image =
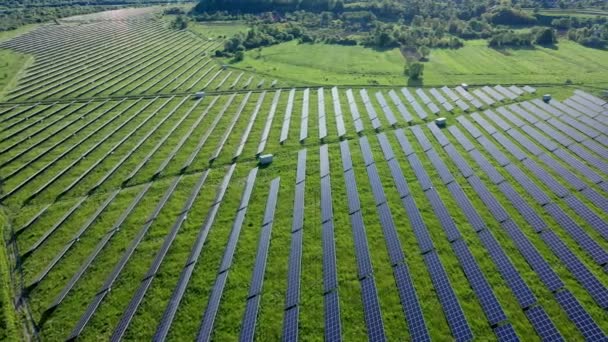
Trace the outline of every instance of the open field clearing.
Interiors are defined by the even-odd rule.
[[[472,341],[604,340],[608,331],[608,102],[590,93],[596,79],[591,73],[581,80],[590,88],[510,85],[533,81],[534,75],[514,81],[519,69],[532,73],[534,61],[488,65],[503,74],[482,73],[472,58],[466,67],[434,51],[424,81],[440,77],[448,86],[418,88],[399,86],[403,64],[399,50],[377,52],[359,47],[284,44],[264,49],[259,60],[249,51],[245,61],[225,69],[209,55],[219,40],[207,41],[187,32],[169,30],[145,11],[100,14],[81,25],[46,26],[6,42],[2,46],[35,56],[35,62],[0,106],[0,162],[3,241],[0,258],[0,313],[4,316],[0,336],[20,336],[19,329],[40,340],[271,341],[360,341],[445,340]],[[257,158],[272,153],[273,163],[261,166]],[[555,56],[554,64],[577,63],[573,60]],[[604,60],[594,60],[599,74],[605,71]],[[463,88],[458,82],[493,84]],[[554,94],[550,102],[541,101],[544,93]],[[475,44],[449,54],[466,53]],[[446,118],[443,129],[434,120]]]
[[[253,71],[271,77],[280,77],[296,84],[329,84],[381,84],[385,85],[398,84],[406,84],[403,75],[403,67],[405,60],[398,49],[381,52],[359,46],[342,46],[319,44],[299,44],[295,42],[289,42],[262,49],[261,55],[256,49],[246,53],[246,60],[232,65],[240,69]]]

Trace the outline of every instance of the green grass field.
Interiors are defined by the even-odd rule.
[[[430,61],[426,62],[422,84],[428,86],[456,85],[461,83],[476,84],[544,84],[560,85],[569,80],[578,85],[600,86],[608,84],[608,52],[584,47],[573,42],[562,40],[554,47],[549,48],[537,46],[530,49],[491,49],[484,40],[467,41],[464,48],[454,50],[448,49],[433,49],[430,56]],[[403,75],[404,59],[398,50],[378,51],[358,46],[350,47],[319,44],[300,44],[290,42],[264,48],[260,54],[257,50],[247,52],[245,60],[232,65],[233,67],[283,79],[294,84],[401,85],[405,85],[407,81]]]
[[[216,39],[219,37],[230,37],[235,35],[238,33],[246,33],[249,29],[246,23],[237,21],[233,22],[224,22],[219,21],[215,22],[205,22],[201,23],[191,22],[188,27],[189,30],[194,32],[202,36],[202,37]]]
[[[343,46],[320,44],[299,44],[295,42],[289,42],[261,49],[261,55],[257,50],[247,51],[245,61],[233,64],[233,67],[283,79],[295,84],[313,84],[317,85],[348,84],[378,84],[391,85],[406,84],[403,75],[404,59],[398,49],[394,49],[386,51],[378,51],[358,46]]]

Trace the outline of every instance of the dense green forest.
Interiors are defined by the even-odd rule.
[[[415,51],[421,46],[440,48],[460,48],[466,39],[486,39],[489,46],[497,48],[506,47],[530,47],[536,44],[549,45],[556,43],[559,35],[589,47],[604,48],[608,47],[608,16],[602,15],[593,16],[541,15],[541,9],[566,9],[589,8],[599,11],[608,7],[608,2],[589,0],[576,1],[562,0],[557,1],[543,0],[465,0],[461,1],[393,0],[351,2],[340,0],[203,0],[196,5],[191,14],[194,19],[199,21],[216,20],[247,19],[252,28],[248,33],[235,36],[227,42],[225,48],[216,54],[227,56],[246,50],[296,39],[303,43],[318,42],[347,45],[362,45],[379,48],[399,47]]]

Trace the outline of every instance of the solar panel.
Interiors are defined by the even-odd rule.
[[[500,151],[494,143],[484,137],[480,137],[478,140],[478,143],[485,148],[485,149],[498,163],[501,167],[503,167],[511,163],[509,159]]]
[[[298,327],[299,307],[295,306],[285,311],[283,323],[283,327],[282,338],[283,341],[298,341]]]
[[[462,157],[454,147],[453,145],[448,145],[444,147],[444,149],[448,155],[456,165],[463,176],[463,177],[467,178],[475,174],[466,160],[462,158]]]
[[[395,265],[399,263],[404,261],[404,254],[401,247],[401,244],[398,237],[390,209],[387,203],[383,203],[377,206],[377,209],[384,236],[391,265]]]
[[[563,113],[554,107],[546,103],[539,99],[533,99],[531,102],[535,105],[551,115],[555,117],[559,117],[563,115]]]
[[[559,120],[553,118],[547,121],[547,122],[571,138],[578,142],[583,142],[586,138],[575,130],[575,129],[563,123]]]
[[[458,96],[453,90],[446,86],[444,86],[440,89],[454,102],[460,100]]]
[[[496,265],[503,278],[517,299],[521,308],[525,309],[536,303],[536,299],[533,293],[521,277],[520,273],[516,269],[500,245],[489,230],[486,229],[479,231],[478,236],[492,259]]]
[[[309,104],[309,95],[310,91],[307,87],[303,92],[303,97],[301,115],[300,137],[300,141],[302,141],[308,137],[308,126]]]
[[[499,132],[498,132],[493,136],[500,144],[504,148],[519,161],[520,161],[527,158],[527,155],[516,145],[509,139],[506,136]]]
[[[593,204],[604,212],[608,212],[608,199],[607,199],[603,196],[593,189],[589,188],[582,190],[581,192],[586,198],[590,200]],[[601,184],[605,184],[607,183],[603,183]]]
[[[516,333],[513,327],[510,323],[507,323],[507,324],[494,328],[494,332],[499,342],[500,341],[519,341],[519,338]]]
[[[389,125],[394,126],[397,122],[397,121],[393,113],[381,92],[376,92],[375,96],[379,103],[389,123]]]
[[[569,98],[577,102],[592,111],[592,112],[599,113],[603,112],[605,109],[601,106],[599,106],[581,96],[577,95],[574,95]]]
[[[586,140],[582,142],[582,145],[586,147],[591,151],[603,158],[608,160],[608,149],[605,148],[596,142],[592,140]]]
[[[434,149],[427,151],[426,153],[431,162],[435,168],[441,179],[444,184],[448,184],[455,180],[454,179],[451,173],[441,158]]]
[[[415,98],[410,92],[407,88],[401,88],[401,90],[402,94],[406,97],[407,101],[411,103],[416,101]]]
[[[509,110],[515,113],[528,122],[528,123],[533,124],[539,121],[541,121],[536,116],[532,115],[527,111],[522,108],[519,104],[511,104],[513,105],[509,105]]]
[[[447,236],[448,241],[452,242],[460,238],[461,236],[449,212],[443,203],[436,190],[432,188],[425,192],[427,198],[431,204],[433,208],[435,215],[438,219],[443,229]]]
[[[555,291],[562,288],[564,284],[557,275],[551,268],[544,258],[540,255],[538,251],[530,242],[521,231],[519,227],[512,220],[507,220],[501,224],[502,226],[509,235],[515,244],[517,248],[527,261],[528,263],[537,274],[541,280],[550,291]]]
[[[296,187],[294,201],[293,221],[292,226],[292,232],[302,229],[304,224],[304,209],[305,201],[304,203],[305,188],[305,184],[306,183],[303,182],[296,184]]]
[[[588,186],[576,176],[547,154],[543,154],[539,156],[540,160],[548,166],[563,178],[570,185],[578,191],[580,191]]]
[[[349,210],[349,214],[351,214],[359,210],[360,210],[360,205],[354,171],[352,169],[345,171],[344,175],[347,193]]]
[[[320,155],[320,177],[323,178],[329,175],[330,173],[329,158],[328,149],[328,145],[326,144],[322,144],[319,149]]]
[[[504,107],[499,107],[495,110],[511,122],[517,127],[521,127],[521,126],[525,125],[525,122],[520,119],[519,117],[508,110]],[[501,117],[497,115],[497,117],[499,117],[500,118]]]
[[[571,151],[584,161],[600,170],[608,170],[608,164],[602,160],[594,156],[588,152],[581,146],[576,144],[568,147],[569,150]]]
[[[447,187],[450,192],[452,196],[456,201],[462,210],[469,223],[477,233],[483,230],[487,227],[484,222],[481,218],[465,193],[457,182],[453,182],[447,185]]]
[[[538,233],[546,229],[547,229],[547,224],[528,204],[507,182],[504,182],[499,185],[499,188],[504,195],[508,198],[510,202],[522,216],[531,227]]]
[[[528,93],[531,93],[532,94],[536,92],[536,89],[530,86],[527,85],[522,88],[522,89]]]
[[[437,294],[452,333],[452,337],[457,341],[469,341],[473,339],[473,335],[466,319],[450,283],[444,268],[442,266],[438,256],[435,252],[431,252],[424,255],[424,259],[431,277],[432,282]]]
[[[379,205],[386,202],[386,198],[383,189],[375,164],[372,164],[367,167],[367,171],[369,178],[376,205]]]
[[[558,147],[554,143],[550,141],[548,137],[544,136],[542,133],[528,125],[525,125],[520,128],[537,142],[551,152],[555,151]]]
[[[300,283],[301,263],[303,231],[300,229],[292,233],[290,253],[288,264],[287,286],[285,308],[288,309],[298,305],[300,293]]]
[[[420,119],[425,120],[428,118],[428,115],[424,109],[416,102],[412,102],[411,104],[417,114],[420,118]]]
[[[434,249],[432,241],[423,220],[421,215],[412,196],[402,197],[402,203],[406,211],[415,235],[421,252],[423,254],[428,252]]]
[[[448,101],[446,99],[436,88],[433,88],[429,89],[429,91],[434,98],[441,104],[442,104]]]
[[[443,147],[450,144],[450,142],[446,136],[437,125],[433,122],[429,123],[427,126],[435,137],[441,146]]]
[[[307,149],[302,149],[298,151],[298,158],[296,176],[296,184],[300,183],[304,181],[306,176],[306,165],[307,153]]]
[[[396,136],[404,154],[407,156],[413,153],[414,153],[414,151],[411,145],[405,135],[404,130],[400,128],[395,131],[395,136]]]
[[[350,215],[350,220],[353,233],[356,257],[358,268],[358,274],[359,280],[369,276],[372,276],[373,270],[370,259],[368,243],[365,231],[363,219],[361,211],[356,211]]]
[[[555,297],[557,301],[567,314],[570,319],[575,325],[580,332],[587,341],[594,341],[605,340],[606,336],[598,326],[591,316],[588,314],[575,297],[568,291],[566,290],[555,293]]]
[[[536,127],[544,133],[549,136],[563,146],[566,147],[574,143],[575,142],[571,139],[560,133],[544,122],[538,122],[535,124],[535,128]]]
[[[458,86],[454,88],[462,97],[468,100],[470,100],[474,98],[468,91],[461,86]]]
[[[467,118],[463,116],[459,116],[455,118],[459,123],[463,125],[463,127],[476,139],[483,135],[482,134]],[[453,127],[455,126],[450,126]]]
[[[470,106],[463,101],[459,99],[455,102],[455,103],[460,109],[464,111],[468,111],[470,108]]]
[[[533,113],[536,117],[541,119],[541,120],[545,121],[551,118],[551,116],[547,114],[547,113],[535,106],[530,102],[526,101],[519,103],[519,105],[526,109],[528,112]]]
[[[368,166],[374,163],[374,158],[372,152],[371,147],[368,140],[366,136],[364,136],[359,139],[359,143],[361,151],[363,155],[365,166]]]
[[[389,95],[395,105],[405,121],[409,123],[414,119],[394,90],[389,90]]]
[[[543,151],[535,144],[525,136],[518,131],[519,130],[512,129],[506,132],[516,141],[520,144],[530,153],[535,156],[537,156],[543,153]]]
[[[408,326],[409,334],[412,341],[430,341],[430,339],[422,311],[407,267],[404,263],[394,266],[393,270],[396,283]]]
[[[343,137],[346,133],[346,128],[345,128],[343,116],[339,97],[339,93],[337,87],[333,87],[331,90],[332,94],[334,111],[336,122],[337,127],[338,137]]]
[[[395,185],[400,196],[402,198],[410,194],[409,188],[406,182],[399,164],[398,160],[393,159],[388,162]]]
[[[380,133],[376,136],[379,142],[386,161],[390,161],[394,159],[394,153],[392,149],[391,145],[385,133]]]
[[[324,298],[325,318],[325,322],[324,333],[325,341],[342,341],[341,329],[341,325],[340,310],[338,293],[335,291],[325,294]]]
[[[407,157],[410,164],[414,172],[423,191],[430,189],[433,185],[428,175],[424,169],[424,167],[419,159],[416,154],[412,154]]]
[[[512,92],[508,89],[500,85],[497,85],[493,88],[502,95],[503,95],[511,100],[515,100],[518,96],[518,95]]]
[[[554,152],[554,155],[560,159],[567,165],[568,165],[582,175],[588,180],[592,182],[597,184],[602,182],[602,177],[599,175],[585,164],[564,150],[559,149]]]
[[[575,89],[577,90],[574,90],[574,93],[584,98],[589,101],[590,101],[599,106],[604,106],[606,105],[606,101],[579,89]]]
[[[382,315],[375,285],[373,278],[369,277],[361,280],[361,292],[368,338],[371,341],[385,341],[386,337],[384,331],[384,325],[382,319]]]
[[[323,88],[319,88],[317,91],[318,110],[318,114],[319,120],[318,119],[319,131],[319,139],[323,139],[328,136],[327,135],[326,118],[325,105],[324,96],[324,92]]]
[[[578,225],[557,205],[554,203],[549,203],[544,208],[549,214],[577,243],[585,251],[589,254],[598,265],[602,265],[608,262],[608,254]]]
[[[320,183],[321,187],[321,216],[322,222],[327,222],[333,218],[332,201],[331,191],[330,176],[322,178]]]
[[[497,132],[497,131],[493,125],[492,125],[484,118],[477,112],[470,114],[470,117],[478,123],[487,133],[491,135]],[[485,113],[489,111],[484,112]]]
[[[477,150],[470,150],[469,154],[481,168],[485,174],[494,184],[499,184],[505,180],[504,178],[488,160]]]
[[[446,102],[442,103],[442,105],[446,111],[451,112],[455,109],[454,108],[449,102]]]
[[[524,93],[524,91],[520,88],[514,85],[511,85],[508,89],[515,94],[519,96],[523,95]]]
[[[489,95],[493,98],[498,101],[502,101],[506,99],[505,98],[504,96],[488,86],[485,86],[481,88],[485,93]]]
[[[530,159],[526,159],[522,162],[526,167],[530,171],[555,194],[560,197],[564,197],[569,194],[568,190],[560,184],[534,161]]]
[[[427,104],[431,102],[430,98],[427,96],[423,89],[418,88],[416,91],[417,94],[420,98],[424,104]]]
[[[327,294],[338,287],[337,279],[337,275],[335,251],[334,228],[333,223],[330,219],[322,224],[322,234],[323,256],[323,276],[324,292]]]
[[[457,256],[471,287],[475,293],[480,303],[490,325],[493,326],[503,321],[508,320],[502,308],[480,268],[477,262],[469,250],[466,244],[463,240],[457,240],[452,243],[452,248]]]
[[[498,222],[501,223],[509,219],[510,217],[509,215],[500,204],[489,191],[477,176],[472,176],[468,178],[469,183],[473,189],[484,203],[489,210],[489,211]]]
[[[475,149],[475,147],[471,142],[462,132],[457,126],[450,126],[448,129],[450,132],[456,139],[464,149],[466,151],[470,151],[474,149]]]
[[[438,115],[436,114],[440,113],[440,109],[432,102],[429,102],[427,105],[432,114]]]
[[[542,190],[534,183],[530,179],[521,169],[513,164],[505,166],[505,169],[528,193],[531,196],[535,199],[538,204],[544,205],[552,201],[550,199],[546,194],[543,190]]]
[[[424,151],[429,151],[427,150],[432,149],[432,145],[425,135],[420,126],[412,126],[410,129],[422,147],[423,152]]]
[[[253,342],[254,340],[258,309],[259,307],[260,296],[255,296],[247,300],[246,305],[245,313],[241,324],[240,341],[249,341]]]
[[[564,340],[559,331],[541,306],[537,306],[529,309],[525,311],[526,315],[540,338],[545,341],[564,341]]]
[[[285,113],[285,115],[281,131],[280,139],[280,143],[282,143],[287,140],[288,136],[290,123],[293,110],[293,105],[295,94],[295,89],[292,89],[289,94],[288,101]]]
[[[490,106],[494,104],[495,102],[494,100],[489,97],[479,89],[475,89],[473,92],[473,94],[474,94],[486,104]]]

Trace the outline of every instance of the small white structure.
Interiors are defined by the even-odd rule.
[[[204,98],[205,94],[205,92],[201,91],[200,92],[196,92],[195,94],[195,98],[197,99],[201,99]]]
[[[547,94],[543,95],[543,101],[546,103],[550,102],[550,101],[552,98],[550,94]]]
[[[468,91],[468,84],[464,83],[462,83],[461,86],[462,88]]]
[[[273,156],[274,155],[270,154],[259,155],[259,163],[261,166],[268,165],[273,162]]]
[[[435,119],[435,122],[438,127],[442,128],[446,126],[447,119],[445,117],[442,117]]]

